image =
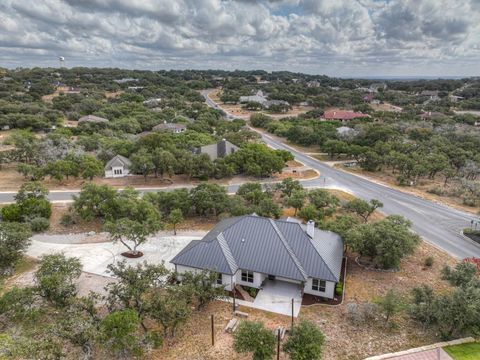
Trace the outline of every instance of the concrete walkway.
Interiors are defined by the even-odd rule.
[[[253,307],[259,309],[284,315],[291,316],[292,312],[292,299],[294,299],[294,317],[298,316],[301,307],[302,297],[300,285],[282,281],[273,281],[267,280],[262,290],[259,291],[253,303]]]

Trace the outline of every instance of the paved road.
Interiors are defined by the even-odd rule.
[[[470,221],[478,218],[473,215],[402,192],[340,170],[335,169],[292,148],[264,134],[262,138],[268,145],[278,149],[286,149],[293,153],[296,159],[321,173],[321,177],[310,181],[306,181],[302,183],[305,187],[329,187],[342,188],[365,200],[378,199],[385,204],[381,211],[389,215],[396,214],[404,216],[412,221],[414,230],[429,242],[456,257],[461,258],[475,256],[480,256],[480,245],[463,236],[461,230],[470,225]],[[220,110],[220,107],[207,96],[211,90],[202,91],[208,105]],[[228,119],[233,116],[226,111]]]
[[[383,202],[384,206],[382,211],[388,215],[399,214],[411,220],[413,224],[413,229],[427,241],[456,257],[461,258],[475,256],[480,257],[480,245],[461,235],[461,229],[469,226],[471,220],[479,218],[470,214],[411,195],[373,182],[346,172],[341,171],[326,165],[278,141],[267,135],[262,135],[264,141],[273,148],[286,149],[292,152],[296,159],[321,173],[320,178],[305,181],[301,183],[307,188],[326,187],[345,189],[360,198],[368,200],[375,198]],[[70,201],[72,196],[79,193],[77,189],[70,191],[53,191],[48,195],[51,201]],[[12,201],[14,193],[0,193],[0,203]],[[138,189],[142,192],[160,191],[157,187],[150,189]],[[235,192],[239,185],[228,186],[228,192]]]

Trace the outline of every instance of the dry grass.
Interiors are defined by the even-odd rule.
[[[394,320],[397,326],[389,329],[380,321],[358,327],[350,323],[346,315],[346,304],[350,302],[362,302],[371,301],[376,297],[385,293],[388,289],[393,288],[406,297],[412,288],[425,283],[430,285],[438,292],[448,291],[449,285],[440,279],[440,269],[446,264],[452,265],[456,261],[441,251],[424,242],[419,247],[415,254],[403,260],[401,270],[394,273],[365,270],[355,263],[353,254],[349,254],[346,284],[346,301],[339,306],[316,305],[302,308],[299,319],[308,319],[315,322],[323,331],[327,338],[323,360],[355,360],[382,353],[401,350],[431,343],[438,340],[432,332],[424,331],[405,314],[396,316]],[[224,359],[248,359],[252,357],[236,354],[233,350],[233,337],[223,331],[225,326],[232,317],[231,305],[218,301],[211,304],[204,310],[195,314],[181,330],[175,339],[170,339],[163,348],[154,351],[148,359],[170,359],[174,360],[201,359],[217,360]],[[290,321],[289,317],[242,307],[241,311],[249,313],[249,320],[256,320],[264,322],[266,326],[272,330],[278,326],[289,326]],[[215,316],[215,332],[216,344],[212,348],[210,333],[210,316],[213,312]],[[433,267],[427,269],[423,267],[424,259],[431,255],[434,259]],[[285,353],[280,359],[286,359]]]
[[[391,171],[387,170],[380,172],[368,172],[358,167],[345,167],[340,165],[335,166],[341,170],[357,174],[403,192],[407,193],[435,202],[447,205],[466,212],[477,214],[480,208],[476,207],[472,207],[464,205],[460,197],[444,196],[428,193],[427,191],[433,188],[439,188],[447,190],[452,185],[448,185],[444,188],[442,179],[438,178],[432,180],[428,179],[421,179],[416,186],[398,186],[396,179],[397,174],[392,174]]]

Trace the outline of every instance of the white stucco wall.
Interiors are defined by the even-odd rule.
[[[307,282],[305,284],[304,289],[304,293],[307,293],[312,295],[324,297],[332,299],[334,298],[335,284],[334,282],[326,281],[326,283],[325,292],[316,291],[312,290],[312,278],[308,278]]]
[[[203,271],[200,269],[195,268],[179,265],[176,266],[177,275],[177,280],[181,282],[182,278],[181,274],[185,273],[186,272],[190,272],[197,273]],[[232,280],[233,276],[228,274],[222,274],[222,284],[225,288],[225,290],[230,291],[232,290]],[[222,285],[217,285],[220,286]]]

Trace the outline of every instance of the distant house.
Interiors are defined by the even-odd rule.
[[[107,163],[104,168],[105,172],[105,178],[111,178],[124,177],[130,174],[131,161],[127,158],[120,155],[116,155],[109,161]]]
[[[170,261],[174,266],[180,281],[184,272],[195,272],[203,269],[218,272],[217,284],[230,291],[237,285],[261,289],[273,284],[278,284],[297,288],[299,292],[332,299],[335,295],[335,286],[340,281],[343,255],[343,242],[340,236],[334,233],[315,229],[315,224],[311,220],[306,226],[291,220],[275,220],[254,215],[227,218],[218,224],[201,240],[193,240]]]
[[[208,154],[211,160],[215,160],[219,158],[222,158],[226,156],[234,153],[240,149],[237,146],[224,139],[214,144],[198,147],[192,151],[196,154]]]
[[[281,100],[268,100],[264,102],[263,106],[265,109],[269,109],[273,106],[283,106],[286,108],[290,106],[290,105],[287,101]]]
[[[121,78],[123,79],[119,79],[113,80],[113,81],[118,84],[122,84],[130,82],[138,82],[139,80],[135,78]]]
[[[460,96],[453,95],[449,95],[450,102],[451,101],[455,103],[464,99],[464,97]]]
[[[80,118],[78,121],[79,124],[84,122],[91,123],[108,123],[109,121],[109,120],[104,118],[93,115],[88,115]]]
[[[240,103],[256,102],[261,104],[262,106],[268,101],[267,99],[261,90],[259,90],[255,95],[247,96],[240,96]]]
[[[427,112],[423,112],[420,116],[421,119],[424,120],[439,118],[445,117],[446,115],[440,112],[434,112],[431,111]]]
[[[79,87],[75,87],[69,86],[63,85],[65,86],[57,86],[56,90],[61,93],[68,94],[78,94],[82,91],[81,90]]]
[[[430,101],[436,101],[440,100],[439,93],[439,91],[435,90],[425,90],[420,93],[420,96],[428,97]]]
[[[320,82],[316,80],[312,80],[312,81],[307,82],[307,87],[312,88],[319,88],[321,86]]]
[[[369,93],[367,94],[363,97],[363,101],[367,103],[371,103],[374,99],[374,95],[373,93]]]
[[[161,132],[181,133],[186,131],[187,127],[183,124],[175,123],[170,123],[164,122],[164,123],[154,126],[152,130],[154,131]]]
[[[369,118],[372,116],[360,112],[356,112],[347,110],[326,110],[321,118],[323,120],[338,120],[342,122],[344,122],[358,118]]]

